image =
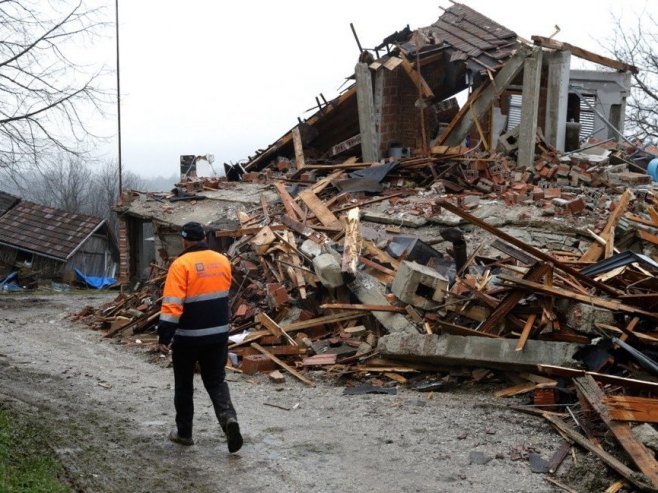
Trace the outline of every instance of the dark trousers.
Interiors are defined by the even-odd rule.
[[[200,367],[202,380],[212,402],[216,416],[223,430],[228,417],[236,417],[236,413],[231,401],[228,385],[225,381],[225,366],[227,361],[228,347],[226,343],[207,345],[173,345],[172,354],[175,382],[175,391],[174,400],[176,412],[176,422],[179,435],[188,438],[192,437],[194,407],[193,398],[194,387],[193,382],[196,365],[197,361]]]

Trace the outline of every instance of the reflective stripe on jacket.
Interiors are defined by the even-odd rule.
[[[229,308],[228,297],[231,284],[231,264],[225,256],[208,248],[204,242],[189,247],[172,263],[166,278],[158,328],[160,344],[169,344],[173,338],[176,344],[195,344],[227,342],[229,326]]]

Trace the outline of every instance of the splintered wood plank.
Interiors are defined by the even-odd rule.
[[[518,351],[524,350],[523,349],[529,336],[537,316],[536,314],[531,314],[525,324],[520,337],[517,343],[515,350]]]
[[[310,386],[315,387],[315,383],[281,360],[272,354],[257,343],[253,342],[250,347],[252,347],[261,353],[266,356],[294,376],[304,383]]]
[[[332,227],[341,227],[341,223],[335,215],[331,211],[317,196],[312,190],[305,190],[299,193],[299,197],[316,216],[319,221],[325,226]]]
[[[341,269],[342,273],[346,274],[353,279],[356,277],[358,263],[361,247],[360,248],[359,208],[354,208],[349,211],[347,217],[347,222],[345,230],[344,246]]]
[[[617,440],[640,470],[645,474],[654,487],[658,489],[658,463],[651,452],[635,437],[629,425],[625,423],[614,421],[603,401],[605,394],[591,376],[588,375],[574,379],[574,383],[579,391],[600,417],[613,434]]]
[[[614,237],[614,229],[626,210],[631,200],[632,194],[628,189],[622,195],[614,211],[610,216],[604,228],[599,236],[607,242],[612,234]],[[597,242],[593,242],[585,253],[580,258],[581,261],[595,262],[599,260],[605,251],[606,247]]]
[[[658,399],[627,396],[607,396],[601,401],[609,408],[608,410],[612,418],[619,421],[624,421],[645,422],[658,423]]]
[[[305,166],[305,162],[303,150],[303,146],[300,132],[299,127],[295,127],[292,131],[292,135],[295,157],[295,161],[296,169],[299,170],[303,169]]]
[[[647,241],[656,245],[658,245],[658,236],[654,234],[648,232],[641,229],[636,230],[641,239]]]
[[[287,215],[293,219],[299,221],[304,217],[304,213],[299,206],[290,195],[287,190],[283,182],[275,182],[274,185],[283,203]]]
[[[390,255],[386,252],[378,248],[373,242],[369,241],[364,241],[363,246],[368,254],[376,258],[380,262],[390,264],[396,271],[399,266],[401,262]]]
[[[259,323],[269,331],[275,336],[284,336],[292,346],[298,346],[298,344],[273,320],[265,313],[261,313],[257,315],[256,320]]]

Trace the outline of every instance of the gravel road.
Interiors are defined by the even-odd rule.
[[[540,474],[532,473],[527,460],[512,460],[531,451],[548,460],[559,444],[559,437],[540,419],[503,408],[512,401],[493,398],[492,386],[465,387],[431,395],[400,388],[396,395],[343,396],[344,384],[324,379],[321,372],[313,375],[320,383],[313,389],[288,376],[285,384],[272,384],[265,376],[227,375],[246,443],[238,454],[228,454],[223,434],[214,420],[212,408],[199,379],[196,392],[195,446],[186,449],[165,439],[174,422],[172,369],[148,361],[154,356],[100,338],[99,334],[64,317],[86,305],[98,305],[116,295],[59,295],[44,296],[6,295],[0,297],[0,404],[37,415],[52,431],[47,438],[67,468],[75,490],[89,492],[331,492],[559,492]]]

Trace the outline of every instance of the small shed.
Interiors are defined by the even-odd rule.
[[[76,269],[89,276],[115,277],[118,260],[118,246],[114,235],[104,219],[65,211],[22,200],[3,193],[0,197],[0,262],[12,266],[28,266],[42,278],[53,278],[66,277]]]

